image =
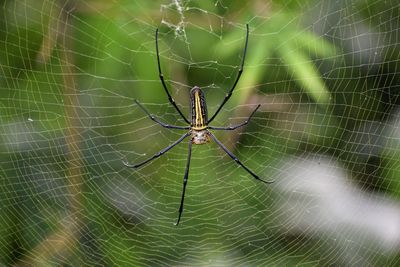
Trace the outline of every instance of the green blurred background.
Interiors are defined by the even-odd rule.
[[[0,266],[206,266],[400,266],[400,112],[400,6],[398,1],[350,0],[188,1],[103,0],[73,1],[2,0],[1,5],[0,32],[0,161]],[[216,136],[250,168],[264,179],[277,181],[270,187],[258,182],[241,169],[214,144],[194,147],[184,211],[180,226],[173,226],[177,218],[188,146],[184,142],[158,159],[137,170],[124,168],[122,161],[140,162],[178,139],[183,131],[164,129],[150,120],[133,101],[137,99],[162,120],[170,124],[186,125],[169,103],[158,77],[154,35],[158,27],[161,63],[169,90],[184,113],[189,115],[189,90],[196,85],[204,89],[210,115],[214,112],[234,81],[241,61],[247,22],[250,28],[249,45],[242,77],[232,97],[212,124],[218,126],[236,124],[246,119],[257,104],[262,105],[249,125],[235,131],[215,132]]]

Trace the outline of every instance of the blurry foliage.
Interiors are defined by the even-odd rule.
[[[238,135],[240,145],[232,148],[253,167],[270,162],[262,171],[264,176],[273,176],[273,164],[287,155],[308,152],[326,153],[341,159],[362,184],[376,184],[378,179],[385,179],[384,189],[399,197],[399,146],[395,140],[399,136],[391,136],[391,142],[377,142],[379,150],[372,149],[368,140],[356,147],[352,146],[375,129],[370,123],[388,122],[399,103],[399,33],[399,11],[396,2],[358,1],[355,5],[345,0],[337,15],[329,4],[321,4],[320,9],[345,19],[333,23],[323,22],[322,30],[306,26],[315,1],[184,1],[184,19],[171,0],[160,7],[157,1],[43,1],[3,1],[0,22],[0,66],[1,176],[0,263],[6,265],[33,258],[36,251],[44,262],[81,264],[85,262],[109,266],[175,264],[204,240],[213,240],[215,255],[204,253],[204,258],[217,258],[230,245],[249,259],[265,256],[259,262],[267,263],[270,255],[279,255],[282,265],[302,261],[329,263],[331,255],[327,254],[326,260],[318,253],[306,255],[315,248],[313,241],[285,239],[272,229],[273,223],[262,225],[273,214],[258,199],[272,200],[271,192],[247,179],[230,161],[218,162],[208,160],[218,156],[215,149],[195,148],[192,154],[198,154],[192,168],[200,171],[200,175],[192,171],[189,194],[201,185],[207,187],[207,193],[194,197],[192,209],[185,209],[183,226],[172,231],[169,224],[179,196],[183,166],[178,166],[186,157],[183,147],[167,165],[157,161],[133,175],[130,169],[121,172],[135,189],[154,200],[154,204],[144,203],[137,192],[123,198],[125,205],[119,209],[112,203],[115,180],[122,178],[114,173],[121,171],[120,159],[105,143],[114,144],[131,160],[140,160],[142,153],[150,154],[165,146],[165,140],[176,140],[177,134],[167,130],[160,133],[132,102],[133,97],[141,100],[154,114],[160,114],[172,124],[183,124],[171,107],[165,104],[167,100],[159,82],[155,54],[154,33],[158,26],[162,68],[172,95],[188,115],[188,92],[195,84],[205,88],[211,114],[220,101],[236,75],[244,43],[246,22],[250,24],[250,40],[243,76],[226,110],[253,104],[251,98],[266,102],[266,98],[276,99],[283,108],[277,111],[267,103],[246,130],[252,135]],[[64,136],[70,126],[63,97],[66,93],[63,77],[73,76],[81,106],[75,107],[82,139],[76,145],[81,154],[83,183],[81,187],[84,222],[80,227],[78,245],[70,249],[77,257],[45,253],[37,249],[48,237],[58,233],[68,225],[69,200],[67,171],[70,154]],[[203,177],[207,169],[229,172],[230,186],[214,179],[205,183]],[[254,230],[252,238],[224,226],[242,218],[251,218],[242,225]],[[64,73],[62,55],[65,50],[69,51],[73,65],[73,73]],[[372,41],[379,35],[381,51],[358,47],[354,44]],[[347,24],[356,29],[368,26],[368,37],[346,31]],[[229,117],[242,117],[239,111],[234,115],[227,112],[218,117],[215,123],[229,122]],[[380,158],[377,170],[365,171],[371,156]],[[154,246],[161,247],[158,255],[147,255]],[[247,246],[252,242],[262,250],[256,253]],[[166,176],[148,178],[156,170]],[[208,209],[209,200],[219,204],[213,205],[218,211]],[[166,210],[162,214],[145,209]],[[133,126],[138,136],[129,135]],[[268,247],[260,241],[253,241],[267,239]],[[237,139],[227,139],[235,146]],[[355,130],[363,133],[354,137]],[[226,196],[226,187],[232,192]],[[368,22],[360,27],[359,21]]]
[[[321,58],[327,59],[335,57],[335,49],[332,44],[310,32],[301,29],[299,23],[299,19],[293,12],[281,12],[270,17],[267,22],[257,21],[257,31],[253,33],[256,37],[252,36],[249,55],[247,61],[253,64],[267,64],[266,59],[274,57],[280,58],[295,82],[307,92],[314,101],[322,106],[329,105],[330,99],[330,94],[313,62],[312,55]],[[241,83],[250,87],[261,82],[265,74],[268,69],[258,68],[248,73]],[[224,56],[232,56],[232,52],[238,53],[238,51],[232,51],[233,45],[228,50],[221,41],[217,49],[218,53]],[[229,44],[238,38],[238,32],[234,32],[223,40]]]

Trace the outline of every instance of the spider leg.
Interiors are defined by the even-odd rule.
[[[273,183],[274,181],[275,180],[269,181],[267,181],[262,179],[253,172],[247,167],[231,152],[211,133],[209,131],[209,134],[214,141],[232,158],[235,162],[243,168],[251,175],[256,179],[267,184]]]
[[[191,124],[190,123],[186,117],[183,114],[179,108],[176,104],[174,100],[170,94],[167,88],[164,78],[164,76],[161,70],[161,66],[160,61],[158,43],[158,27],[155,34],[156,43],[156,47],[157,59],[158,65],[159,77],[162,83],[164,89],[168,97],[169,102],[173,105],[183,119],[189,124]]]
[[[179,129],[186,129],[186,130],[190,129],[190,126],[180,126],[170,125],[163,122],[162,122],[153,115],[149,113],[149,111],[145,109],[145,108],[139,101],[135,100],[134,100],[136,104],[140,107],[145,114],[147,114],[150,119],[162,126],[166,128]]]
[[[181,136],[177,141],[174,142],[174,143],[163,149],[154,155],[150,158],[140,163],[136,164],[130,164],[124,161],[123,160],[123,164],[127,167],[132,168],[137,168],[159,157],[174,147],[191,134],[190,131]]]
[[[208,126],[209,129],[218,130],[234,130],[247,124],[248,124],[251,119],[260,106],[260,103],[253,111],[249,117],[243,122],[237,125],[225,127],[218,127]]]
[[[228,93],[226,94],[224,99],[214,114],[209,120],[208,123],[210,123],[217,115],[225,104],[229,99],[231,97],[232,93],[236,86],[240,78],[243,71],[244,63],[247,49],[249,32],[249,27],[247,23],[246,26],[246,37],[245,44],[243,52],[242,61],[239,69],[238,74],[234,83],[232,87]]]
[[[184,200],[186,188],[189,172],[190,162],[191,158],[192,144],[192,140],[189,140],[188,153],[186,168],[183,181],[183,187],[182,192],[181,201],[179,209],[179,213],[177,221],[175,225],[177,226],[179,224],[183,210]]]

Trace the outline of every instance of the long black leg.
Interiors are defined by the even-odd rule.
[[[226,127],[218,127],[208,126],[209,129],[218,130],[234,130],[247,124],[248,124],[251,119],[260,106],[260,103],[253,111],[249,117],[243,122],[237,125]]]
[[[163,149],[154,155],[150,158],[140,163],[136,164],[130,164],[126,162],[123,161],[123,163],[126,167],[133,168],[137,168],[159,157],[171,149],[178,144],[188,136],[192,133],[189,132],[187,133],[186,133],[182,136],[176,141],[174,143]]]
[[[262,182],[269,184],[275,182],[273,181],[267,181],[262,179],[253,172],[247,167],[232,153],[211,133],[209,131],[209,134],[216,143],[232,158],[236,163],[242,167],[250,174],[256,179]]]
[[[179,129],[183,129],[187,130],[190,129],[190,126],[180,126],[170,125],[163,122],[162,122],[153,115],[149,113],[149,111],[145,109],[143,105],[139,102],[136,100],[134,100],[137,105],[141,108],[144,113],[148,115],[150,119],[157,123],[166,128]]]
[[[183,186],[181,200],[179,209],[179,213],[177,221],[175,225],[178,225],[180,221],[183,210],[184,200],[186,188],[187,183],[188,179],[189,171],[191,156],[192,144],[192,140],[189,140],[188,153],[187,163],[186,164],[186,168],[183,181]]]
[[[214,114],[208,121],[209,124],[217,115],[225,104],[229,99],[231,97],[232,93],[236,86],[240,78],[242,73],[247,49],[249,32],[249,27],[247,23],[246,26],[246,37],[245,44],[243,52],[242,60],[238,73],[237,77],[232,87],[228,93],[226,94],[224,99]]]
[[[163,74],[161,70],[161,66],[160,61],[158,43],[158,28],[157,28],[155,36],[156,42],[156,48],[158,67],[159,73],[159,77],[162,83],[164,89],[168,97],[169,102],[173,105],[183,119],[189,124],[191,124],[183,114],[179,108],[176,104],[174,100],[170,94],[165,83]]]

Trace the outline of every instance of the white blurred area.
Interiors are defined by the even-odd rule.
[[[282,215],[281,222],[285,232],[291,235],[300,235],[312,239],[319,240],[321,245],[325,245],[328,249],[333,247],[340,250],[344,258],[353,257],[355,252],[359,255],[371,251],[386,254],[400,251],[400,203],[383,195],[373,194],[351,183],[345,170],[331,158],[317,155],[309,155],[302,158],[298,157],[286,160],[280,170],[274,189],[279,196],[276,202],[278,212]]]

